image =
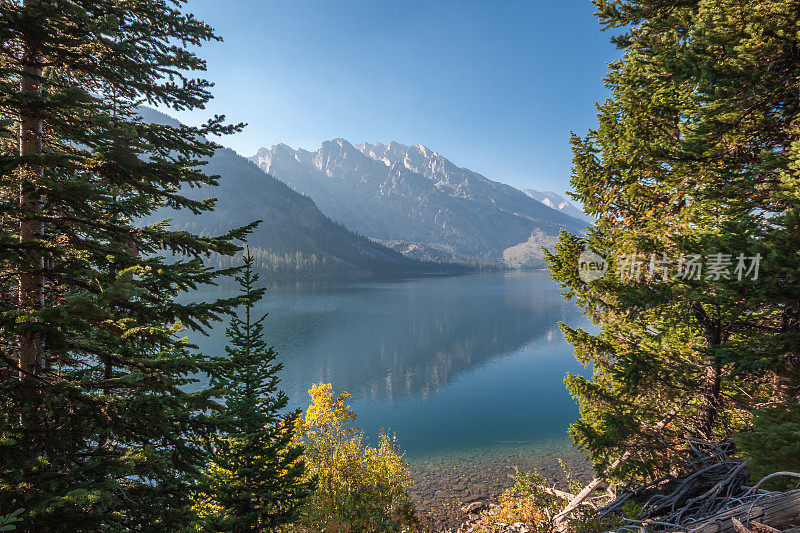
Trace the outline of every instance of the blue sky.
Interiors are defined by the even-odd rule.
[[[208,62],[208,78],[216,83],[214,101],[203,111],[171,114],[188,123],[198,123],[210,113],[226,114],[230,120],[249,123],[244,132],[220,141],[249,157],[260,147],[283,142],[293,147],[316,149],[324,139],[342,137],[354,143],[396,140],[404,144],[423,143],[458,164],[510,185],[562,192],[568,189],[571,154],[568,142],[570,129],[581,134],[596,123],[594,102],[607,96],[602,80],[608,62],[618,56],[607,35],[599,30],[589,0],[397,1],[391,2],[323,1],[188,0],[188,9],[217,29],[225,42],[207,44],[199,52]]]

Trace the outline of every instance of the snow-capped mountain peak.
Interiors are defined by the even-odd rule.
[[[522,189],[522,191],[530,197],[557,211],[562,212],[573,217],[588,221],[592,220],[586,215],[578,208],[559,194],[551,191],[539,191],[532,189]]]
[[[354,231],[381,241],[395,243],[402,249],[425,250],[436,255],[447,254],[453,259],[507,263],[504,253],[505,249],[528,243],[535,232],[538,236],[536,242],[526,248],[541,256],[540,244],[554,240],[561,228],[580,233],[585,227],[584,223],[542,203],[524,192],[456,165],[437,152],[421,144],[406,145],[396,142],[351,144],[343,138],[325,141],[317,151],[291,150],[283,144],[260,150],[251,160],[263,169],[299,192],[312,198],[324,213]]]

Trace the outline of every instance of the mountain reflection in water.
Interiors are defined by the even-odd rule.
[[[307,405],[307,389],[314,382],[332,382],[336,391],[349,391],[361,425],[370,434],[381,428],[406,429],[400,443],[413,450],[417,429],[430,426],[426,440],[436,440],[434,426],[458,419],[459,402],[463,408],[480,409],[471,393],[485,398],[481,405],[504,407],[520,414],[545,405],[557,419],[554,423],[561,435],[577,411],[562,384],[565,371],[580,371],[558,329],[558,321],[582,325],[585,321],[573,304],[566,302],[546,273],[520,273],[516,272],[390,281],[333,281],[318,283],[303,282],[271,285],[261,305],[261,312],[269,312],[265,327],[268,342],[274,345],[284,366],[281,385],[297,408]],[[210,337],[193,339],[206,352],[221,351],[225,340],[220,325]],[[446,401],[448,394],[443,392],[461,379],[483,374],[470,389],[458,392],[458,400]],[[224,286],[202,295],[208,297],[231,295],[233,286]],[[529,440],[528,434],[511,431],[500,441]],[[519,390],[514,396],[505,388],[503,382]],[[520,359],[504,363],[504,357]],[[502,364],[513,365],[502,371]]]

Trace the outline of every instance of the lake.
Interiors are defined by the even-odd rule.
[[[587,373],[573,358],[571,346],[564,341],[557,323],[592,328],[573,303],[564,301],[556,284],[543,272],[509,272],[383,281],[356,280],[270,284],[258,310],[269,313],[265,326],[268,342],[274,345],[284,366],[281,377],[282,388],[289,396],[293,407],[306,408],[309,398],[307,391],[312,383],[331,382],[336,392],[347,391],[358,418],[356,424],[373,440],[382,429],[394,433],[415,471],[417,496],[428,508],[496,492],[509,483],[505,472],[517,466],[555,474],[559,457],[586,473],[586,464],[569,443],[565,432],[579,411],[562,383],[566,372]],[[219,326],[209,338],[192,338],[205,353],[221,352],[225,343],[223,326]],[[202,297],[233,295],[233,284],[204,291]]]

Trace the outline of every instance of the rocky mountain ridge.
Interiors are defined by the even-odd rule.
[[[219,186],[183,190],[182,194],[197,199],[217,197],[216,209],[197,216],[186,210],[179,211],[163,208],[141,221],[142,225],[170,217],[172,227],[204,234],[223,234],[232,228],[245,225],[255,220],[262,221],[247,241],[259,267],[267,269],[274,276],[293,276],[386,275],[404,273],[463,272],[464,268],[454,265],[424,263],[403,255],[349,230],[322,213],[311,199],[291,189],[284,183],[265,173],[250,161],[227,148],[220,148],[208,161],[203,170],[207,174],[220,176]],[[143,107],[139,111],[145,121],[178,126],[177,120],[155,110]]]
[[[543,266],[541,245],[553,245],[561,228],[578,234],[585,230],[586,222],[551,208],[522,191],[456,165],[440,154],[420,144],[408,146],[397,143],[363,143],[354,145],[343,139],[332,139],[313,152],[281,144],[259,150],[250,160],[266,172],[313,200],[325,214],[353,231],[379,241],[404,254],[415,258],[480,262],[519,268]]]

